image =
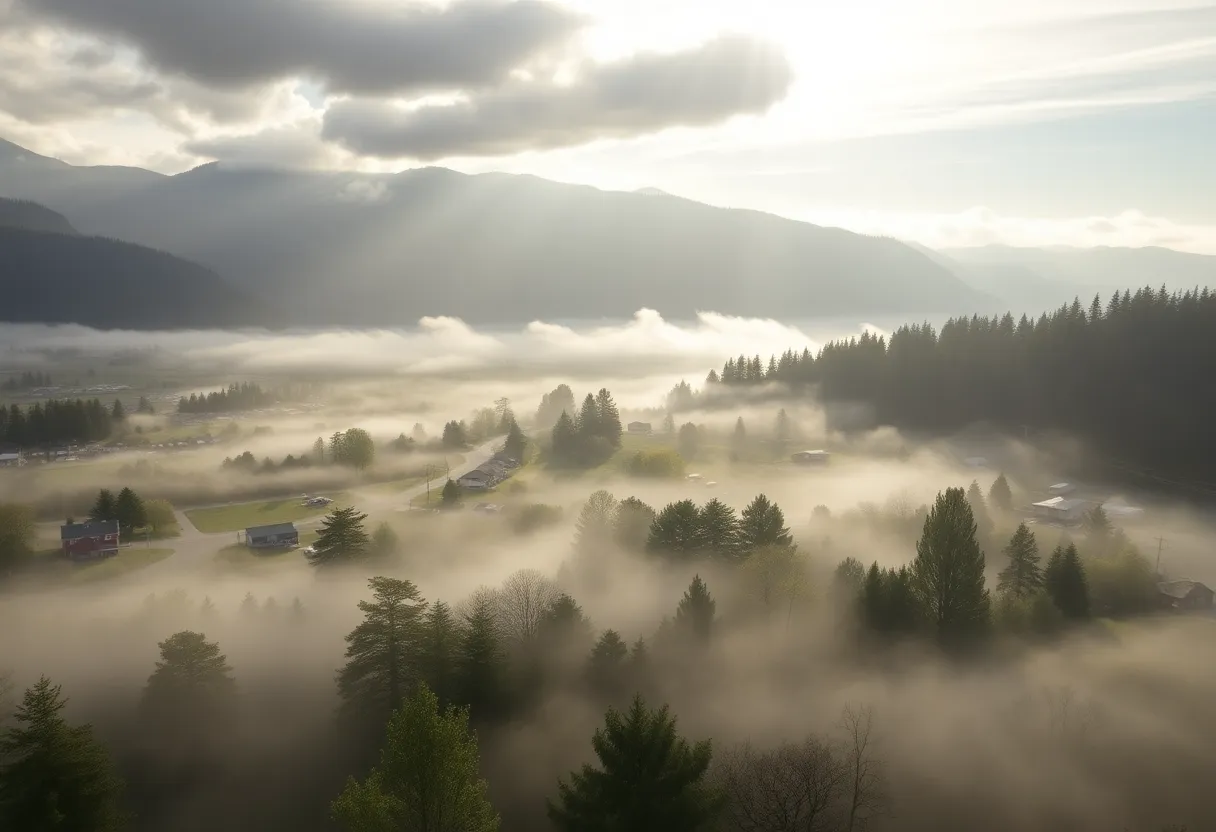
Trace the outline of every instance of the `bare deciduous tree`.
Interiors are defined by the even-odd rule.
[[[840,748],[810,736],[799,743],[788,743],[770,751],[758,751],[748,743],[729,750],[716,761],[719,783],[727,798],[724,814],[725,829],[735,832],[829,832],[839,828],[843,805],[848,797],[851,769]]]
[[[841,718],[841,727],[844,733],[850,773],[848,812],[846,822],[842,827],[847,832],[858,832],[865,829],[871,819],[883,813],[887,807],[886,784],[880,761],[874,758],[872,751],[873,710],[868,706],[855,707],[850,706],[845,708]]]
[[[515,572],[507,578],[502,587],[496,594],[496,608],[504,638],[519,643],[531,641],[537,634],[542,617],[562,595],[556,582],[535,569],[526,569]]]

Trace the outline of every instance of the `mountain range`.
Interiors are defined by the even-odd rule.
[[[389,174],[258,169],[213,163],[173,176],[130,167],[73,166],[0,140],[0,196],[33,201],[66,217],[81,234],[117,239],[167,252],[200,265],[203,283],[220,297],[213,315],[204,304],[197,314],[221,324],[246,297],[245,309],[260,304],[263,323],[300,325],[409,326],[424,316],[453,315],[474,324],[514,324],[537,320],[623,318],[646,306],[672,319],[689,319],[702,309],[736,315],[793,319],[874,315],[919,316],[1000,312],[1008,308],[1037,311],[1095,290],[1086,280],[1105,266],[1087,265],[1084,251],[1066,268],[1067,252],[999,248],[934,251],[889,238],[865,236],[754,211],[714,207],[649,188],[630,193],[553,182],[526,175],[464,174],[434,166]],[[1168,255],[1198,259],[1190,274],[1199,275],[1216,259],[1161,250],[1150,275],[1130,250],[1111,249],[1111,258],[1128,257],[1118,288],[1142,285],[1173,267]],[[174,316],[147,309],[145,327],[167,326]]]

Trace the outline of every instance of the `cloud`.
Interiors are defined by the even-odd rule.
[[[676,126],[704,126],[719,123],[735,115],[763,113],[784,96],[792,83],[792,71],[784,54],[770,44],[741,36],[723,36],[697,47],[674,53],[645,53],[610,63],[586,65],[571,84],[552,81],[517,81],[458,102],[405,109],[386,102],[358,99],[334,104],[325,115],[324,136],[360,154],[389,158],[406,157],[429,160],[455,156],[492,156],[578,145],[604,138],[629,138]]]
[[[182,146],[183,152],[218,161],[230,167],[277,168],[312,168],[335,167],[344,155],[322,141],[318,135],[318,124],[314,119],[254,133],[222,135],[191,140]]]
[[[84,33],[115,39],[137,50],[149,66],[217,87],[244,87],[296,76],[316,77],[334,91],[373,94],[496,84],[519,65],[565,41],[585,24],[582,16],[553,3],[536,0],[467,0],[444,5],[302,0],[290,3],[268,0],[15,0],[15,7],[29,19],[54,22]]]

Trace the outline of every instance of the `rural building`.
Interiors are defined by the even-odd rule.
[[[830,455],[827,451],[821,450],[805,450],[794,453],[790,456],[793,463],[805,465],[819,465],[826,464],[830,459]]]
[[[289,548],[298,546],[299,540],[299,533],[293,523],[281,523],[255,527],[245,529],[245,544],[251,548]]]
[[[20,451],[14,452],[0,452],[0,468],[9,467],[17,467],[23,464],[23,457]]]
[[[109,557],[118,554],[120,542],[120,533],[118,521],[97,521],[82,523],[71,523],[61,526],[61,542],[64,554],[72,560],[91,560]]]
[[[457,485],[464,489],[475,490],[484,490],[492,487],[495,482],[494,475],[488,470],[482,468],[478,468],[468,472],[457,479]]]
[[[1084,501],[1073,499],[1067,499],[1061,496],[1057,496],[1034,504],[1030,507],[1036,517],[1050,522],[1067,523],[1074,523],[1082,520],[1089,504]]]
[[[1214,593],[1212,589],[1201,583],[1189,580],[1178,580],[1174,581],[1162,582],[1157,585],[1159,595],[1165,608],[1181,611],[1210,611],[1213,606]]]
[[[520,465],[518,461],[500,453],[481,465],[458,478],[456,482],[462,488],[470,490],[486,490],[494,487],[511,476]]]
[[[630,422],[627,427],[628,434],[652,434],[652,427],[650,423],[642,422]]]

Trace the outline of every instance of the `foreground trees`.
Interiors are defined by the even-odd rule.
[[[976,538],[976,524],[965,493],[962,488],[951,488],[939,494],[925,522],[921,539],[917,542],[917,554],[911,568],[911,586],[937,636],[944,641],[952,641],[978,634],[988,625],[990,613],[990,597],[985,585],[984,572],[985,560]]]
[[[350,778],[345,790],[332,805],[333,816],[348,832],[493,832],[499,828],[499,818],[486,797],[486,784],[478,774],[479,754],[476,738],[469,728],[467,709],[441,708],[435,693],[421,684],[390,718],[380,762],[362,783]]]
[[[560,832],[698,832],[708,830],[722,803],[720,793],[705,782],[711,759],[711,743],[707,740],[691,745],[676,733],[676,721],[665,707],[651,710],[640,697],[636,697],[624,715],[611,707],[606,714],[604,727],[596,731],[592,743],[600,765],[586,765],[558,785],[558,799],[549,803],[549,817]]]
[[[1037,542],[1034,536],[1025,523],[1020,523],[1004,552],[1009,558],[1009,563],[999,576],[998,592],[1008,593],[1018,598],[1024,598],[1033,594],[1042,587],[1043,579]]]
[[[141,706],[147,729],[159,738],[169,738],[175,746],[194,750],[230,722],[234,712],[236,687],[231,668],[217,643],[208,642],[202,633],[184,631],[175,634],[159,644],[161,656],[145,687]]]
[[[312,548],[313,552],[306,556],[310,564],[316,567],[330,567],[351,564],[364,559],[368,553],[371,542],[363,524],[368,515],[359,512],[353,507],[335,510],[322,520],[317,539]]]
[[[418,680],[420,659],[418,647],[423,632],[422,619],[425,609],[419,589],[409,581],[376,576],[368,581],[374,600],[359,602],[358,606],[366,618],[347,636],[346,663],[338,674],[338,686],[345,714],[358,716],[371,724],[382,725],[390,713],[397,709]]]
[[[14,716],[14,724],[0,738],[0,829],[27,832],[116,832],[125,828],[126,818],[121,806],[123,787],[105,750],[93,737],[90,725],[71,727],[60,714],[66,704],[59,687],[44,677],[26,692]]]

